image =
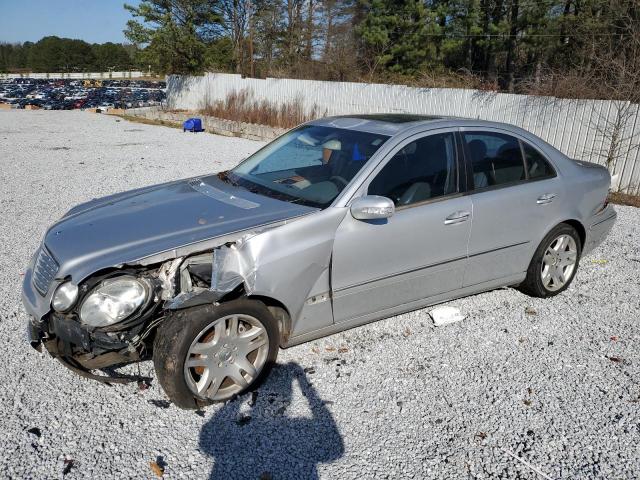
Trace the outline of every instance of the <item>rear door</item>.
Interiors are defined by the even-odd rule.
[[[463,128],[461,132],[471,187],[470,195],[473,206],[473,223],[469,245],[469,260],[463,286],[470,286],[493,280],[518,276],[525,272],[538,243],[549,227],[548,223],[558,203],[561,192],[555,172],[543,155],[529,143],[508,132],[498,129]]]
[[[458,147],[454,130],[417,135],[398,146],[373,174],[362,193],[390,197],[396,205],[396,214],[383,221],[359,221],[348,213],[337,230],[334,245],[332,265],[332,279],[334,318],[336,323],[366,316],[380,318],[390,309],[403,305],[414,306],[424,302],[430,297],[460,288],[463,280],[471,221],[471,199],[462,195],[459,179]]]

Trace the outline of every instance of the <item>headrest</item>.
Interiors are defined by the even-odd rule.
[[[333,151],[337,151],[341,150],[341,142],[336,139],[332,139],[327,141],[322,145],[324,149],[333,150]]]
[[[481,140],[477,139],[470,142],[469,141],[468,148],[473,161],[477,162],[482,161],[486,158],[487,153],[487,149],[485,143]]]

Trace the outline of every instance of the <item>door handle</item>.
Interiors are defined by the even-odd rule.
[[[556,194],[554,193],[546,193],[548,194],[544,194],[539,197],[538,198],[536,202],[538,204],[547,204],[551,203],[556,196]]]
[[[457,224],[467,221],[470,216],[470,212],[462,211],[457,211],[448,216],[444,221],[445,226],[446,225],[450,225]]]

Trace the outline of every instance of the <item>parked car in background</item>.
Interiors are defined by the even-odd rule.
[[[359,115],[316,120],[289,131],[229,171],[129,191],[75,206],[49,229],[26,271],[22,299],[32,318],[28,326],[33,347],[43,348],[79,374],[104,381],[120,380],[97,375],[93,370],[152,357],[159,380],[170,399],[181,408],[192,408],[230,398],[256,386],[284,348],[407,311],[504,286],[516,286],[536,298],[557,295],[571,284],[582,256],[604,241],[617,215],[607,199],[611,176],[604,167],[571,159],[532,134],[514,126],[475,120],[405,115]]]
[[[21,79],[0,80],[0,101],[13,104],[18,108],[23,108],[27,105],[33,105],[48,109],[57,110],[87,108],[95,108],[101,105],[128,105],[132,106],[140,104],[147,106],[160,104],[165,98],[166,82],[155,82],[135,80],[105,80],[98,83],[99,87],[85,87],[82,81],[74,80],[51,80],[20,78]],[[96,85],[96,82],[88,82],[87,85]]]

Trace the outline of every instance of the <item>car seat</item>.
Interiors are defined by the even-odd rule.
[[[473,167],[474,188],[482,188],[490,185],[489,179],[491,170],[491,164],[487,157],[487,149],[485,143],[479,138],[468,143],[468,147]]]
[[[525,177],[524,164],[522,158],[522,153],[519,146],[509,143],[503,145],[498,151],[493,163],[493,172],[496,184],[501,184],[508,183],[524,179]]]
[[[431,186],[426,182],[415,182],[402,194],[398,202],[398,205],[406,205],[415,203],[430,199],[432,194]]]

